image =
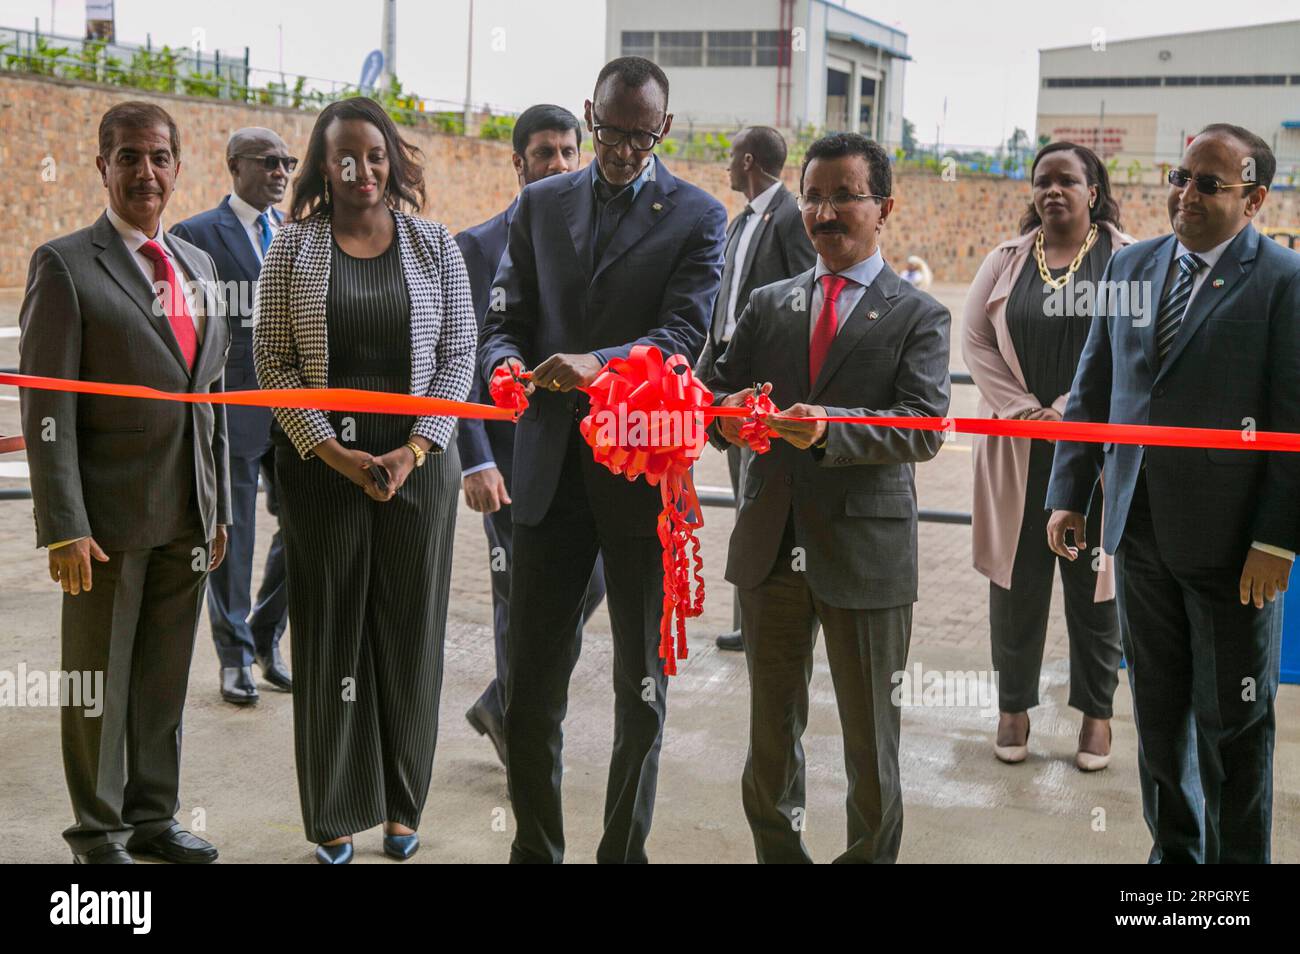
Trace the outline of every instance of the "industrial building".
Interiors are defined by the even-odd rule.
[[[1121,174],[1136,161],[1144,167],[1143,179],[1149,182],[1162,163],[1176,163],[1187,141],[1210,122],[1232,122],[1252,130],[1270,144],[1280,163],[1275,187],[1300,186],[1300,20],[1113,41],[1099,33],[1086,45],[1040,50],[1037,134],[1039,143],[1066,139],[1091,147],[1106,159],[1116,159]]]
[[[894,145],[901,142],[908,35],[902,31],[825,0],[671,0],[653,4],[628,0],[607,0],[606,56],[641,55],[658,63],[670,75],[674,134],[711,130],[732,131],[743,125],[764,124],[784,129],[851,130]]]

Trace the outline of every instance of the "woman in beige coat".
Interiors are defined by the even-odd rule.
[[[965,360],[979,390],[981,416],[1009,419],[1061,420],[1091,320],[1097,287],[1112,252],[1134,240],[1119,230],[1119,214],[1105,167],[1090,149],[1062,141],[1042,148],[1031,170],[1032,202],[1020,224],[1022,235],[996,246],[979,270],[966,301],[963,326]],[[975,567],[990,579],[990,622],[993,663],[998,675],[1000,715],[994,753],[1005,763],[1025,760],[1030,727],[1028,710],[1038,704],[1038,686],[1057,558],[1047,549],[1045,497],[1054,446],[1050,441],[977,436],[974,449],[973,551]],[[1099,549],[1092,560],[1060,561],[1070,653],[1070,705],[1084,713],[1075,765],[1086,772],[1104,768],[1110,759],[1110,715],[1121,652],[1112,567]],[[1089,510],[1087,540],[1100,540],[1100,487]]]

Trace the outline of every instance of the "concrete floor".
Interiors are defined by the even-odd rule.
[[[1112,767],[1088,777],[1072,768],[1079,714],[1068,708],[1067,646],[1057,593],[1045,652],[1042,705],[1032,712],[1031,756],[1025,764],[1008,768],[992,758],[994,715],[975,706],[915,706],[903,712],[902,770],[907,817],[900,860],[907,862],[1143,862],[1150,844],[1141,818],[1135,763],[1136,743],[1127,685],[1117,691]],[[749,862],[753,847],[740,804],[739,778],[746,750],[748,685],[742,656],[716,652],[711,637],[730,626],[731,589],[721,576],[732,515],[710,508],[702,535],[708,596],[705,617],[690,624],[691,656],[672,683],[650,858],[660,862]],[[258,707],[246,710],[224,705],[217,692],[217,664],[205,618],[201,624],[186,713],[180,820],[215,842],[227,862],[311,862],[311,847],[303,839],[293,761],[291,699],[265,689]],[[462,505],[458,520],[438,752],[416,862],[504,862],[513,828],[503,771],[488,742],[474,734],[461,716],[493,673],[485,545],[479,517]],[[71,822],[59,755],[58,711],[52,708],[0,708],[0,862],[59,862],[68,858],[59,832]],[[921,599],[916,608],[910,668],[957,672],[988,670],[987,583],[970,568],[969,529],[962,527],[921,525]],[[598,841],[612,726],[608,619],[603,608],[592,621],[574,677],[566,733],[564,789],[569,860],[591,861]],[[57,669],[59,594],[47,575],[44,551],[34,551],[28,502],[0,502],[0,670]],[[824,652],[819,648],[805,745],[808,761],[808,845],[817,860],[829,860],[843,848],[845,779],[834,699]],[[1300,862],[1300,687],[1285,686],[1279,700],[1275,788],[1274,860]],[[958,441],[917,473],[922,507],[969,510],[969,446]],[[0,366],[15,366],[18,294],[0,291]],[[708,450],[697,469],[697,484],[725,485],[723,457]],[[378,830],[357,836],[357,862],[384,862]],[[17,400],[10,389],[0,396],[0,435],[18,432]],[[0,488],[25,483],[20,454],[0,457]],[[973,388],[956,388],[953,414],[975,414]],[[956,315],[966,290],[961,285],[936,289]],[[259,525],[259,570],[270,532]]]

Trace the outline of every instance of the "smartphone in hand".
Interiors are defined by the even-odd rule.
[[[389,491],[391,483],[391,475],[387,468],[377,461],[372,460],[367,470],[375,486],[379,493],[386,495]]]

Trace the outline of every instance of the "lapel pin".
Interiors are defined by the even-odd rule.
[[[1224,279],[1220,278],[1216,278],[1211,283],[1213,288],[1221,288],[1225,284]]]
[[[877,311],[873,310],[868,312],[867,319],[870,320],[876,320],[879,316]]]
[[[763,221],[766,222],[770,220],[771,218],[771,213],[769,212],[764,214]]]
[[[652,205],[652,211],[657,212],[662,211],[663,207],[662,203],[657,202]]]

